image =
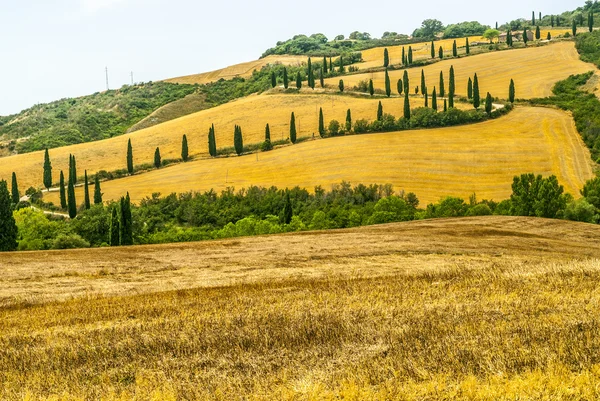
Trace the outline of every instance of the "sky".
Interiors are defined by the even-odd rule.
[[[368,32],[374,37],[380,37],[385,30],[409,34],[428,18],[438,19],[445,24],[476,20],[489,26],[522,17],[529,18],[534,10],[545,15],[571,10],[584,4],[584,0],[503,0],[495,3],[469,0],[435,0],[419,1],[381,0],[376,2],[307,0],[291,2],[284,0],[220,0],[208,2],[196,0],[5,0],[2,8],[0,82],[0,115],[13,114],[39,103],[90,94],[106,89],[105,67],[109,69],[109,88],[114,89],[131,82],[131,71],[135,82],[146,82],[209,71],[238,63],[257,59],[268,48],[297,34],[323,33],[330,39],[340,34],[347,36],[353,31]]]

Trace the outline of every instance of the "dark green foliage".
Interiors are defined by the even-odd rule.
[[[512,103],[514,103],[515,97],[515,85],[513,79],[511,79],[509,86],[509,101]]]
[[[127,161],[126,159],[127,165],[127,171],[131,176],[134,172],[133,155],[132,148],[131,139],[128,140],[127,151]]]
[[[372,97],[374,94],[374,88],[372,79],[370,79],[369,82],[369,93]]]
[[[182,148],[181,153],[182,159],[184,162],[188,161],[189,155],[187,138],[185,134],[184,134],[182,138]]]
[[[389,55],[388,50],[386,47],[384,50],[384,58],[383,67],[387,68],[389,65]]]
[[[235,124],[234,131],[234,147],[236,152],[238,156],[242,154],[243,152],[243,143],[242,130],[240,126],[236,125]]]
[[[440,46],[438,52],[439,59],[443,59],[444,57],[444,53],[443,48],[444,47]]]
[[[346,116],[346,120],[345,127],[347,132],[350,132],[352,127],[352,121],[351,110],[349,109],[348,108]]]
[[[428,94],[427,87],[425,87],[423,92],[424,100],[424,106],[425,108],[429,107],[428,100]]]
[[[322,108],[320,108],[319,111],[319,124],[318,128],[320,136],[323,137],[324,137],[326,133],[324,123],[324,118]]]
[[[493,101],[492,97],[489,92],[488,92],[486,96],[485,105],[485,110],[488,115],[491,115],[493,105]]]
[[[539,40],[541,37],[540,27],[538,26],[536,26],[535,36],[536,40]]]
[[[406,91],[405,94],[404,104],[404,108],[403,115],[406,120],[410,120],[411,114],[410,104],[408,91]]]
[[[575,37],[577,34],[577,25],[575,19],[573,19],[572,24],[572,35]]]
[[[413,63],[413,53],[412,48],[413,47],[409,46],[408,53],[408,63],[409,65]]]
[[[405,52],[405,48],[403,46],[402,48],[402,63],[403,65],[407,65],[407,60]]]
[[[474,21],[466,22],[455,24],[448,25],[445,29],[443,39],[458,38],[473,36],[482,36],[485,31],[491,27],[486,25],[482,25],[478,22]]]
[[[2,180],[0,182],[0,252],[17,250],[17,242],[18,232],[14,217],[13,216],[13,208],[11,202],[11,196],[8,190],[8,185],[6,181]]]
[[[343,79],[340,79],[339,82],[338,86],[341,93],[342,92],[344,91],[344,83]]]
[[[100,184],[100,180],[97,174],[96,173],[94,184],[94,204],[97,205],[102,205],[103,203],[101,188]]]
[[[133,225],[131,208],[130,197],[128,192],[126,197],[122,197],[120,201],[120,239],[119,243],[124,246],[129,245],[133,245]]]
[[[600,210],[600,177],[596,177],[587,181],[581,191],[581,195],[591,204],[596,208]]]
[[[308,61],[307,73],[308,79],[308,86],[314,90],[315,86],[314,72],[312,66],[311,58],[309,56]]]
[[[466,41],[466,48],[465,46],[466,54],[469,55],[470,53],[470,48],[469,39],[467,36]]]
[[[564,190],[563,186],[559,184],[557,178],[553,175],[545,179],[540,175],[526,174],[513,178],[512,193],[510,198],[511,206],[510,214],[520,216],[533,216],[551,218],[556,218],[562,210],[566,208],[567,197],[563,194]]]
[[[474,75],[473,86],[473,106],[477,109],[479,108],[480,104],[480,96],[478,79],[477,74]]]
[[[324,88],[325,86],[323,71],[321,68],[319,71],[319,76],[320,84],[321,88]]]
[[[552,39],[550,31],[547,33],[547,40],[551,40]]]
[[[455,79],[454,70],[453,66],[450,67],[449,78],[448,101],[448,104],[450,108],[454,107],[455,84]]]
[[[65,183],[64,175],[62,169],[60,172],[60,181],[59,185],[60,197],[60,202],[62,210],[67,208],[67,201]]]
[[[507,33],[507,37],[506,41],[507,45],[512,47],[513,45],[512,31],[511,33],[510,29]]]
[[[439,84],[439,96],[443,98],[445,95],[445,86],[443,73],[444,72],[440,71]]]
[[[402,79],[399,79],[397,82],[397,91],[400,96],[403,92],[403,83]]]
[[[265,129],[265,139],[261,146],[261,150],[264,151],[269,151],[273,149],[273,146],[271,141],[270,128],[269,124],[266,124]]]
[[[447,101],[448,100],[444,99],[444,106],[443,110],[444,112],[448,111],[448,108]]]
[[[71,219],[75,218],[77,215],[77,207],[75,195],[74,185],[73,181],[69,178],[67,196],[68,209],[68,213]]]
[[[15,172],[12,173],[11,192],[11,199],[13,204],[15,205],[19,203],[20,199],[20,195],[18,187],[17,177]]]
[[[111,212],[110,225],[109,238],[109,242],[108,242],[110,246],[120,246],[120,227],[119,214],[120,216],[119,206],[115,205],[110,208]]]
[[[555,16],[551,15],[551,27],[554,27],[555,22],[554,21],[554,17]]]
[[[453,45],[453,57],[457,57],[458,56],[456,40],[454,40]]]
[[[328,72],[327,58],[324,56],[323,55],[322,67],[323,73],[325,74],[329,73]]]
[[[291,203],[289,191],[286,191],[286,195],[285,200],[284,207],[282,211],[282,216],[281,220],[283,224],[290,224],[293,216],[293,208]]]
[[[45,149],[44,159],[43,170],[43,184],[45,188],[49,189],[52,185],[52,168],[50,159],[48,149]]]
[[[431,41],[430,51],[431,55],[431,58],[434,59],[435,57],[435,52],[434,41]]]
[[[84,173],[84,205],[85,209],[90,209],[91,205],[89,191],[89,185],[88,181],[87,170],[85,170]]]
[[[381,102],[380,100],[378,104],[377,115],[377,120],[380,122],[383,116],[383,107]]]
[[[272,88],[275,88],[277,84],[276,76],[274,71],[272,71],[271,74],[271,84]]]
[[[424,95],[425,93],[426,80],[425,79],[424,71],[422,68],[421,73],[421,78],[420,89],[422,94]]]
[[[522,38],[523,36],[523,41],[525,45],[527,44],[528,40],[527,32],[527,28],[524,28]]]
[[[329,70],[332,74],[334,72],[332,58],[330,55],[329,60]]]
[[[291,113],[290,126],[290,131],[289,138],[290,136],[290,141],[293,145],[296,141],[296,135],[297,135],[296,131],[295,116],[294,112]]]
[[[467,92],[467,97],[469,100],[473,98],[473,83],[471,78],[469,77],[468,81]]]
[[[288,68],[284,67],[283,72],[283,78],[284,88],[287,89],[288,89],[289,85],[289,81],[287,69]]]
[[[212,157],[216,157],[217,155],[217,151],[216,140],[214,124],[213,123],[209,129],[208,138],[208,143],[209,153]]]
[[[409,81],[408,74],[409,73],[405,70],[403,74],[403,78],[402,80],[404,87],[404,91],[407,95],[408,94],[410,86]]]
[[[161,167],[162,163],[159,147],[158,146],[155,150],[154,155],[154,167],[158,169],[159,168]]]
[[[385,88],[386,96],[389,97],[391,96],[391,82],[389,76],[388,70],[386,68],[385,73]]]
[[[588,26],[589,32],[591,32],[593,31],[594,21],[594,16],[592,11],[590,11],[588,15]]]
[[[535,26],[536,24],[535,16],[535,12],[533,10],[532,15],[532,25]]]
[[[297,89],[301,89],[302,85],[302,78],[300,72],[297,72],[296,81],[296,87]]]
[[[339,73],[343,73],[344,71],[344,63],[343,56],[340,56],[339,59]]]
[[[436,111],[438,110],[437,101],[437,97],[436,88],[434,87],[432,94],[432,102],[431,100],[432,105],[432,109]]]
[[[70,172],[71,180],[73,181],[74,185],[77,184],[77,166],[76,159],[75,155],[71,155]]]

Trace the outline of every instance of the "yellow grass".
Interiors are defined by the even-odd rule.
[[[279,63],[286,65],[299,65],[307,61],[307,56],[272,55],[259,60],[252,61],[238,64],[214,71],[167,79],[164,81],[167,82],[185,84],[204,84],[217,81],[220,79],[228,80],[238,76],[245,78],[251,76],[254,70],[259,70],[263,67],[270,64]]]
[[[4,400],[84,400],[173,400],[177,399],[228,400],[389,400],[404,399],[515,400],[599,399],[600,299],[600,247],[589,239],[600,236],[599,226],[569,222],[508,217],[488,217],[414,222],[347,230],[162,246],[8,254],[0,260],[0,383],[0,397]],[[218,278],[238,275],[239,280],[223,287]],[[36,292],[39,297],[12,297],[27,290]]]
[[[567,192],[577,196],[585,181],[593,176],[589,153],[577,132],[572,119],[562,111],[546,108],[519,107],[506,116],[495,120],[466,126],[340,137],[306,142],[257,155],[201,160],[169,167],[139,175],[103,183],[104,200],[117,199],[128,191],[135,202],[155,192],[167,193],[188,191],[221,190],[230,186],[239,189],[250,185],[288,187],[298,186],[310,189],[317,185],[328,187],[344,180],[354,183],[391,183],[395,189],[415,192],[423,203],[438,201],[440,197],[451,195],[466,198],[474,192],[481,198],[501,200],[510,196],[513,175],[530,172],[547,175],[555,174]],[[51,194],[45,199],[57,202],[57,194]],[[78,199],[82,199],[81,188],[77,193]]]
[[[551,95],[551,90],[555,83],[573,74],[577,74],[595,70],[593,65],[582,62],[572,42],[558,42],[544,46],[487,53],[475,56],[442,61],[423,68],[430,93],[434,87],[439,87],[439,80],[440,70],[444,73],[446,93],[448,89],[450,66],[454,66],[455,71],[456,93],[463,96],[467,95],[467,80],[477,72],[482,99],[488,91],[494,96],[503,99],[507,98],[510,79],[514,79],[516,90],[516,97],[526,99],[537,97],[545,97]],[[384,72],[351,75],[344,77],[344,82],[347,87],[355,86],[359,81],[373,79],[375,88],[384,89]],[[421,74],[421,68],[408,68],[410,84],[412,88],[420,84]],[[394,84],[403,77],[404,70],[390,71],[390,78]],[[337,85],[338,78],[326,80],[326,83],[333,86]]]

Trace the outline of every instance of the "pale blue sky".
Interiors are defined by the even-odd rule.
[[[157,0],[6,0],[2,6],[2,20],[0,27],[3,61],[0,65],[0,115],[12,114],[36,104],[64,98],[84,95],[105,89],[104,67],[109,67],[110,87],[115,88],[130,82],[130,71],[134,72],[135,81],[148,81],[208,71],[236,63],[257,59],[266,49],[296,34],[323,32],[329,39],[339,34],[347,35],[355,30],[368,32],[379,38],[384,31],[411,33],[425,18],[436,18],[446,24],[469,20],[477,20],[490,25],[519,17],[530,17],[532,11],[553,14],[584,5],[584,0],[502,0],[493,2],[466,0],[401,1],[397,0],[363,1],[335,1],[309,0],[290,2],[284,0],[226,1]]]

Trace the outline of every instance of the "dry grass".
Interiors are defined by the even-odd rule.
[[[546,175],[555,174],[567,191],[577,197],[585,181],[593,176],[589,152],[578,135],[572,119],[562,111],[545,108],[520,107],[500,119],[467,126],[341,137],[306,142],[261,154],[196,161],[156,170],[140,175],[103,183],[104,200],[116,199],[128,191],[135,202],[155,192],[168,193],[192,190],[201,191],[213,188],[218,191],[230,186],[240,189],[251,185],[287,187],[299,186],[310,189],[317,185],[329,186],[345,180],[354,183],[391,183],[396,190],[415,192],[423,204],[436,201],[445,195],[459,196],[465,199],[474,192],[481,198],[501,200],[510,196],[513,176],[530,171]],[[57,194],[52,194],[46,198],[57,203]],[[78,199],[83,199],[79,188]]]
[[[215,260],[228,245],[230,260],[243,263],[246,276],[255,274],[247,264],[274,270],[271,277],[230,286],[149,293],[157,288],[138,285],[141,295],[77,298],[63,302],[5,304],[0,310],[0,399],[14,400],[136,399],[279,400],[501,399],[546,400],[597,399],[600,395],[600,318],[599,264],[598,226],[538,219],[492,217],[454,220],[423,221],[324,233],[311,233],[215,242],[209,248],[196,244],[130,248],[132,254],[162,253],[161,265],[172,259],[183,265],[180,252],[188,252],[190,266],[199,263],[190,252]],[[9,254],[22,265],[1,265],[2,291],[12,286],[29,263],[37,263],[32,253]],[[92,250],[98,258],[125,263],[123,250]],[[322,270],[324,278],[285,275],[288,268]],[[84,258],[71,268],[84,273],[98,261]],[[38,254],[50,260],[74,257],[73,251]],[[47,285],[44,278],[38,280],[58,298],[69,286]],[[138,260],[130,263],[142,267],[153,262]],[[176,282],[179,276],[172,270],[168,275]],[[129,279],[114,279],[115,286]],[[79,278],[92,284],[96,278]],[[30,281],[27,272],[20,278]]]
[[[573,74],[584,73],[596,68],[592,65],[581,61],[573,42],[558,42],[544,46],[487,53],[475,56],[456,59],[446,60],[424,67],[425,74],[428,88],[431,93],[434,87],[439,87],[439,75],[442,70],[445,77],[445,89],[448,90],[450,65],[454,66],[455,71],[456,93],[462,96],[467,96],[467,80],[477,72],[482,99],[488,91],[494,96],[501,98],[507,98],[510,79],[514,79],[516,90],[516,97],[524,99],[549,96],[555,83]],[[384,72],[351,75],[343,78],[347,87],[355,86],[359,81],[372,78],[376,89],[384,89]],[[410,84],[412,88],[420,84],[421,68],[408,68]],[[390,71],[390,78],[394,86],[396,81],[402,78],[404,70]],[[338,78],[325,80],[327,84],[333,86],[337,85]],[[382,62],[382,50],[379,49],[379,63]]]

